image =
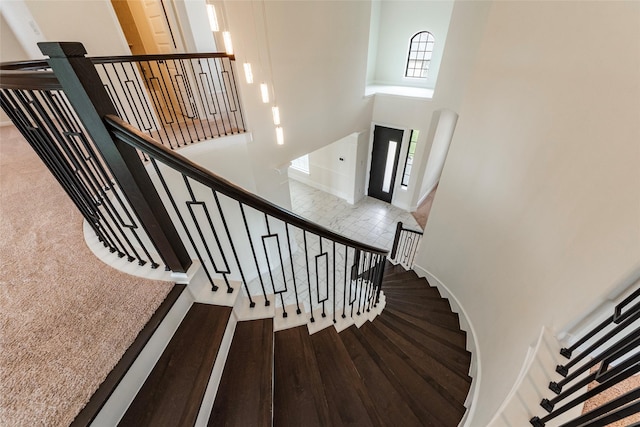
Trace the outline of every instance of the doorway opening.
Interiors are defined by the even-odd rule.
[[[379,126],[375,126],[374,133],[369,180],[368,195],[388,203],[392,200],[402,140],[404,132],[402,130]]]

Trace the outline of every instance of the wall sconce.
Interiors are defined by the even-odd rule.
[[[273,121],[275,125],[280,125],[280,118],[279,107],[275,106],[273,106],[272,109]]]
[[[215,9],[215,6],[211,4],[206,5],[207,9],[207,13],[211,31],[215,32],[219,31],[219,27],[218,23],[217,16]]]
[[[266,83],[261,83],[260,86],[261,94],[263,103],[268,103],[269,101],[269,92],[268,87]]]
[[[223,33],[223,37],[225,48],[225,52],[229,55],[233,55],[233,49],[230,32],[226,31],[224,32]]]
[[[244,70],[246,81],[248,84],[252,84],[253,82],[253,76],[251,64],[247,62],[246,62],[242,65],[244,66]]]

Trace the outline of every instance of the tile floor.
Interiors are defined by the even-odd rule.
[[[413,216],[409,213],[388,203],[366,196],[356,204],[352,205],[335,196],[294,180],[289,180],[292,208],[295,213],[347,237],[371,245],[390,250],[393,243],[397,221],[402,221],[406,228],[421,229]]]
[[[331,245],[330,241],[322,239],[312,233],[304,233],[296,227],[290,226],[286,238],[282,230],[271,229],[284,237],[280,241],[291,243],[291,256],[287,257],[289,246],[284,243],[280,251],[276,248],[269,249],[269,260],[259,255],[262,265],[270,265],[271,269],[261,269],[261,274],[250,279],[247,284],[248,292],[254,296],[276,293],[275,307],[298,305],[298,300],[308,313],[321,307],[331,313],[357,305],[371,297],[369,285],[361,281],[350,281],[351,267],[357,263],[353,249],[338,245]],[[290,186],[293,212],[346,237],[383,249],[390,250],[394,240],[396,225],[398,221],[415,230],[421,229],[411,214],[382,201],[367,196],[354,206],[339,198],[291,179]],[[364,268],[370,260],[365,254],[365,263],[359,267]]]

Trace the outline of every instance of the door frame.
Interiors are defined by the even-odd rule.
[[[369,144],[367,158],[367,164],[365,186],[365,195],[368,195],[371,167],[372,155],[375,127],[377,126],[395,129],[403,131],[403,137],[399,149],[400,151],[398,163],[396,166],[394,187],[392,188],[393,194],[391,202],[392,205],[397,206],[395,202],[397,195],[397,191],[401,191],[401,185],[404,162],[405,161],[408,149],[411,129],[406,127],[384,122],[371,122],[369,137]]]

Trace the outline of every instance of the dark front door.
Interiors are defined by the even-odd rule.
[[[368,195],[390,203],[392,199],[396,173],[403,134],[403,130],[394,129],[375,125],[368,191]]]

